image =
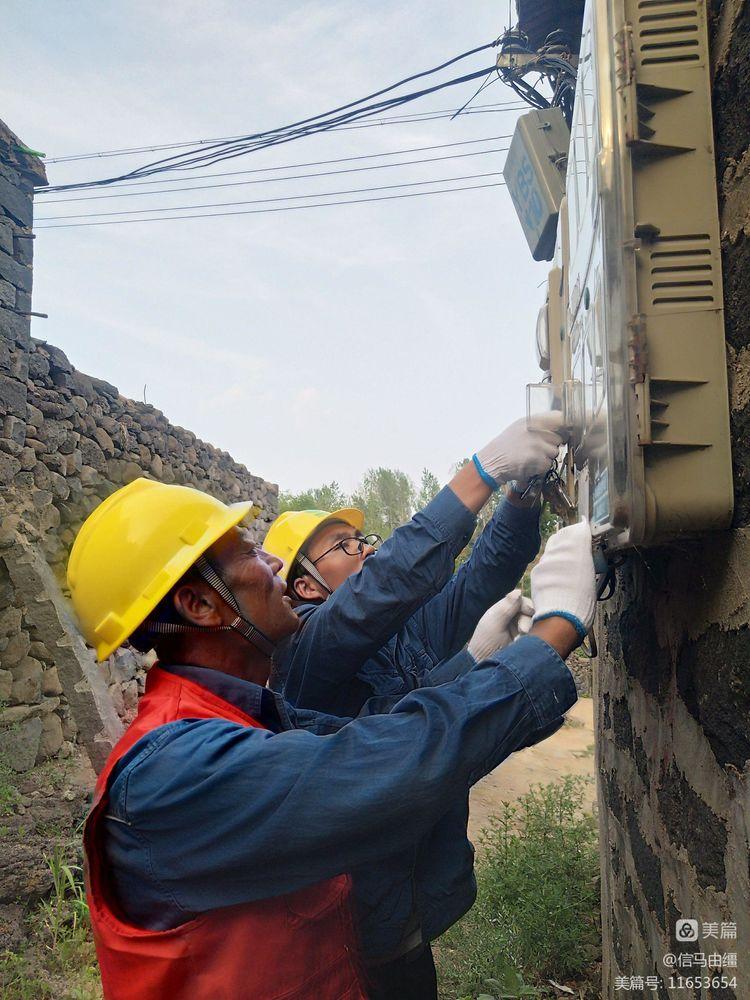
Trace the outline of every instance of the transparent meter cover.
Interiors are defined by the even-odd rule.
[[[627,331],[632,259],[625,261],[623,248],[627,239],[622,220],[629,215],[626,200],[631,189],[622,174],[621,127],[617,113],[616,77],[609,26],[623,22],[616,12],[617,0],[607,0],[607,5],[588,0],[585,13],[567,178],[570,253],[569,294],[567,328],[569,332],[573,382],[578,386],[571,443],[577,469],[587,469],[589,506],[587,513],[597,534],[620,533],[630,522],[631,429],[629,425]]]
[[[562,410],[563,406],[562,398],[564,389],[549,382],[527,384],[527,426],[532,429],[535,425],[535,418],[557,410]]]
[[[542,371],[548,371],[550,363],[549,322],[548,317],[548,306],[547,303],[539,310],[536,327],[536,344],[537,360]]]

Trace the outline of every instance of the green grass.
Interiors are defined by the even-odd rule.
[[[14,777],[14,773],[7,763],[0,756],[0,817],[12,815],[18,798],[18,794],[15,786]]]
[[[439,940],[437,952],[442,996],[447,1000],[459,998],[548,996],[550,979],[565,983],[585,981],[602,955],[599,913],[599,860],[597,828],[594,818],[583,811],[585,779],[568,776],[556,784],[535,786],[514,805],[505,805],[483,832],[477,866],[478,898],[474,908]]]
[[[12,815],[18,796],[16,785],[17,776],[11,767],[4,754],[0,754],[0,817]],[[3,732],[16,730],[17,725],[3,726]],[[0,700],[0,711],[7,707],[7,703]]]
[[[101,1000],[101,991],[94,947],[90,932],[81,868],[67,861],[62,848],[56,848],[47,860],[53,880],[52,892],[28,918],[28,936],[22,950],[0,955],[0,997],[4,1000]]]

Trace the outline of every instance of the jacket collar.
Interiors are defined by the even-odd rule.
[[[160,668],[166,672],[197,684],[236,707],[259,722],[266,728],[274,732],[297,728],[291,717],[289,708],[280,696],[269,689],[249,681],[209,668],[185,664],[166,664],[159,662]]]

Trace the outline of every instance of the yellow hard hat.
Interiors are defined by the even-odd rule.
[[[289,511],[280,514],[273,522],[263,543],[264,550],[282,560],[284,565],[279,574],[285,581],[300,551],[306,542],[320,526],[327,522],[342,521],[350,525],[357,531],[362,531],[364,524],[364,515],[361,510],[354,508],[343,508],[331,512],[315,510]]]
[[[83,524],[72,547],[67,570],[67,579],[73,603],[83,635],[95,649],[99,660],[104,660],[134,632],[172,587],[211,545],[250,514],[256,517],[260,510],[248,501],[227,505],[207,494],[189,487],[163,484],[140,477],[114,493],[98,506]]]

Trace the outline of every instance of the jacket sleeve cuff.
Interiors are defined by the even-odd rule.
[[[570,612],[562,610],[553,610],[543,614],[534,616],[533,621],[543,621],[553,617],[560,617],[566,620],[573,625],[579,636],[581,642],[585,641],[588,635],[589,630],[577,616]]]
[[[446,541],[452,543],[458,552],[468,544],[476,525],[476,517],[456,495],[449,486],[445,486],[424,509],[419,516],[426,517],[435,524]]]
[[[563,660],[553,648],[537,636],[523,636],[502,651],[499,663],[514,674],[523,687],[536,714],[539,728],[548,727],[562,716],[577,700],[577,692],[573,676]]]
[[[485,470],[476,453],[472,457],[472,461],[479,476],[493,492],[499,489],[500,483]]]

